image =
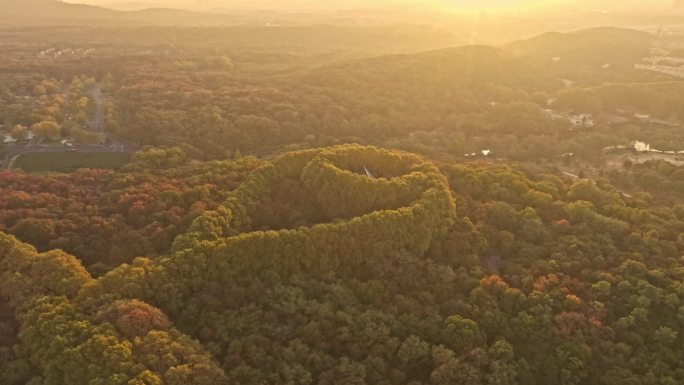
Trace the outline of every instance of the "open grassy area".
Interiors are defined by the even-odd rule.
[[[125,153],[88,153],[66,152],[64,153],[29,153],[21,155],[16,161],[15,166],[27,172],[71,172],[83,168],[106,168],[115,169],[121,167],[130,160],[131,154]]]

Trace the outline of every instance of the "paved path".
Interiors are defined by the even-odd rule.
[[[91,131],[100,132],[104,132],[105,111],[104,106],[104,97],[102,93],[102,86],[101,82],[97,82],[93,87],[90,94],[95,104],[95,108],[91,122],[90,127]]]

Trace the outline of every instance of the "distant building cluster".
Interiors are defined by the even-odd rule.
[[[55,48],[49,48],[38,53],[38,57],[50,57],[57,58],[63,56],[84,56],[92,54],[95,50],[95,48],[68,48],[59,50]]]
[[[467,153],[463,155],[466,157],[483,157],[488,158],[492,153],[492,151],[488,149],[485,149],[478,153],[477,152],[473,153]]]
[[[588,113],[584,113],[568,114],[560,112],[553,111],[552,109],[545,109],[544,112],[547,116],[553,119],[561,119],[569,121],[573,126],[594,127],[596,123],[594,118],[592,114]]]
[[[677,77],[684,78],[684,58],[672,56],[670,50],[661,46],[657,46],[652,49],[652,53],[650,57],[644,58],[642,63],[635,64],[635,68],[645,70],[654,71]],[[675,3],[675,7],[679,7],[679,9],[684,9],[684,0],[679,0]],[[659,33],[660,37],[664,35],[664,32],[662,29]]]
[[[6,144],[14,143],[18,142],[18,140],[12,137],[11,133],[2,133],[1,135],[0,133],[0,138],[2,138],[2,142]],[[26,138],[26,140],[30,141],[31,140],[35,137],[35,134],[30,130],[28,130]]]
[[[578,114],[569,116],[569,119],[571,123],[575,126],[579,126],[592,127],[595,125],[595,122],[592,114],[586,113],[582,113]]]
[[[638,141],[636,141],[632,143],[632,145],[633,149],[638,152],[647,152],[651,151],[650,144],[648,144],[644,142]]]
[[[639,153],[648,153],[683,156],[684,155],[684,151],[663,150],[653,149],[650,144],[639,140],[631,142],[630,146],[618,145],[610,146],[603,148],[603,152],[605,153],[622,152],[630,150]]]
[[[641,69],[653,71],[662,73],[673,76],[678,77],[684,78],[684,68],[680,67],[669,66],[659,65],[654,65],[636,64],[635,67],[637,69]]]

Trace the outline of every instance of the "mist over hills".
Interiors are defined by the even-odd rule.
[[[648,43],[653,40],[654,36],[648,33],[631,29],[600,27],[565,34],[553,32],[542,34],[525,40],[513,42],[504,46],[509,50],[518,53],[548,60],[555,57],[564,61],[570,61],[575,64],[590,62],[602,64],[612,62],[618,62],[630,64],[647,55],[649,47]]]
[[[92,25],[133,23],[183,25],[190,24],[226,23],[231,22],[226,15],[221,16],[204,13],[166,8],[151,8],[133,11],[127,11],[115,10],[98,6],[82,4],[74,4],[56,0],[0,0],[0,16],[5,27],[20,25],[81,25],[85,24]]]
[[[268,1],[264,2],[204,0],[200,1],[126,0],[28,0],[24,1],[0,0],[0,17],[3,21],[3,27],[40,26],[128,26],[151,25],[176,26],[256,26],[260,27],[330,25],[343,26],[352,28],[363,27],[429,26],[456,37],[451,45],[472,44],[502,44],[531,37],[549,31],[564,32],[601,26],[636,28],[655,32],[662,25],[676,25],[682,21],[682,13],[672,12],[670,2],[663,0],[645,11],[629,12],[627,6],[616,7],[616,12],[602,6],[608,2],[583,1],[560,7],[549,4],[524,12],[461,13],[455,9],[428,6],[443,3],[438,1],[427,3],[395,1],[351,2],[329,1]]]
[[[473,1],[425,0],[421,1],[411,0],[377,0],[355,1],[321,0],[274,0],[257,2],[245,0],[68,0],[72,3],[84,3],[120,9],[135,9],[165,7],[208,10],[225,8],[282,9],[334,9],[367,8],[411,8],[428,7],[454,10],[491,9],[495,7],[504,6],[509,10],[520,8],[540,7],[545,8],[557,6],[590,7],[600,7],[608,9],[646,8],[650,9],[659,8],[671,8],[673,3],[668,0],[631,0],[623,1],[601,0],[578,0],[574,1],[562,0],[541,1],[529,0],[507,1],[501,0]]]
[[[56,16],[56,15],[70,17],[115,17],[120,15],[119,12],[91,5],[73,4],[55,0],[25,0],[21,1],[7,0],[0,0],[0,14],[9,17],[26,17],[30,16],[37,17],[45,17],[49,15]]]

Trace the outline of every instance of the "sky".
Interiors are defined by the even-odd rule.
[[[387,6],[412,3],[422,5],[457,11],[480,11],[484,10],[493,11],[499,10],[504,11],[544,7],[548,7],[561,4],[571,4],[589,7],[600,7],[604,8],[633,6],[656,7],[665,7],[671,5],[673,0],[66,0],[67,2],[120,7],[125,6],[133,8],[164,7],[190,9],[203,9],[239,7],[290,8],[366,8],[380,5]]]
[[[543,6],[555,5],[561,3],[569,3],[569,0],[545,0],[483,0],[479,1],[465,0],[438,0],[431,2],[439,6],[455,9],[504,9],[504,10],[529,8]]]

